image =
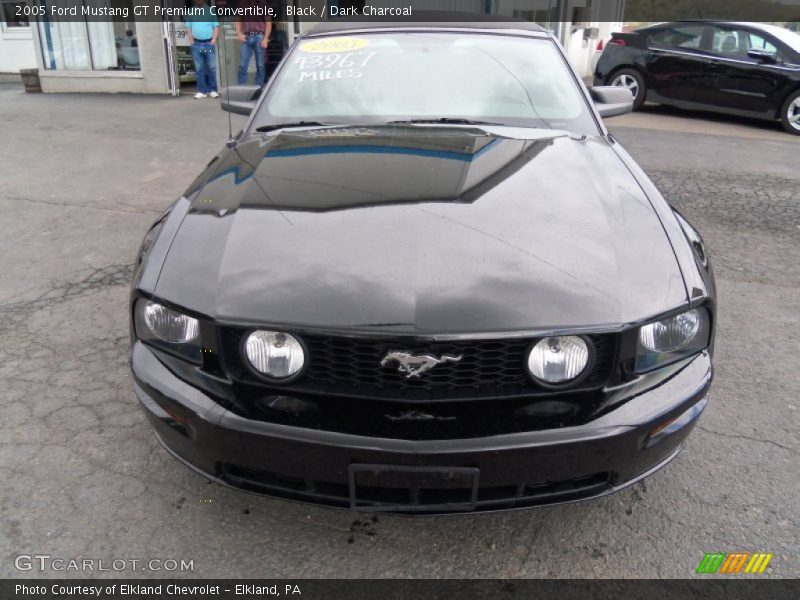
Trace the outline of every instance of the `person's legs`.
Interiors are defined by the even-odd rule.
[[[216,46],[208,43],[206,55],[206,63],[207,85],[209,92],[218,92],[216,69]]]
[[[254,39],[254,49],[256,61],[256,77],[255,81],[256,85],[263,88],[265,81],[265,49],[261,46],[263,38],[263,34],[258,36],[252,36]]]
[[[203,45],[196,42],[191,47],[192,56],[194,62],[197,80],[197,89],[199,93],[207,94],[209,91],[206,85],[206,77],[205,58],[203,50]]]
[[[251,44],[252,36],[246,36],[245,41],[240,44],[240,58],[237,76],[237,83],[244,86],[247,82],[247,71],[252,53],[253,48]]]

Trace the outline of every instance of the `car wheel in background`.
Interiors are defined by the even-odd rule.
[[[636,69],[622,69],[611,76],[608,85],[628,88],[631,92],[634,98],[634,110],[639,110],[645,102],[646,96],[646,85],[643,77]]]
[[[792,93],[781,108],[781,122],[785,130],[796,135],[800,135],[800,89]]]

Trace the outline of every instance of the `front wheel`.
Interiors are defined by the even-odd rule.
[[[630,90],[634,99],[634,110],[639,110],[643,105],[645,101],[647,93],[645,81],[641,74],[636,69],[622,69],[614,74],[610,79],[610,85],[617,87],[624,87]]]
[[[786,131],[795,135],[800,135],[800,90],[798,90],[788,97],[781,110],[781,123]]]

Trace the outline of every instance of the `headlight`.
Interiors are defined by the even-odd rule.
[[[147,302],[144,309],[144,320],[148,328],[157,338],[170,343],[185,343],[193,340],[198,336],[199,325],[198,320],[153,302]]]
[[[282,332],[259,330],[250,334],[245,341],[245,353],[252,367],[261,374],[274,379],[285,379],[297,374],[302,368],[305,362],[305,353],[302,345],[294,336]]]
[[[555,385],[568,383],[576,379],[585,372],[590,358],[590,349],[586,342],[583,338],[575,336],[546,337],[535,345],[531,350],[528,357],[528,369],[535,379],[546,384]]]
[[[642,326],[639,331],[638,348],[636,362],[636,371],[643,372],[657,368],[697,353],[705,349],[709,344],[710,321],[707,311],[703,309],[693,309],[683,313],[652,323]]]
[[[197,319],[153,301],[139,298],[134,309],[135,334],[140,340],[200,365],[202,354],[200,340],[200,325]]]
[[[641,345],[647,350],[655,352],[672,352],[684,348],[694,340],[700,328],[701,318],[697,309],[686,312],[658,322],[643,326],[640,330],[639,340]]]

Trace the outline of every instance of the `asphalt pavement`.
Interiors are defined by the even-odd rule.
[[[227,117],[212,99],[94,95],[26,95],[18,85],[0,84],[0,514],[0,577],[85,576],[92,572],[17,571],[15,556],[35,554],[71,558],[193,561],[193,570],[173,572],[129,568],[94,575],[236,577],[691,577],[706,552],[774,552],[767,577],[800,577],[800,440],[800,169],[800,141],[771,124],[648,108],[645,112],[609,120],[610,127],[673,204],[704,234],[717,276],[720,305],[715,379],[709,408],[678,459],[648,480],[611,497],[565,506],[496,514],[422,518],[387,516],[372,519],[346,512],[257,497],[210,484],[169,457],[159,446],[134,397],[129,369],[127,299],[134,255],[148,226],[188,185],[227,139]]]

